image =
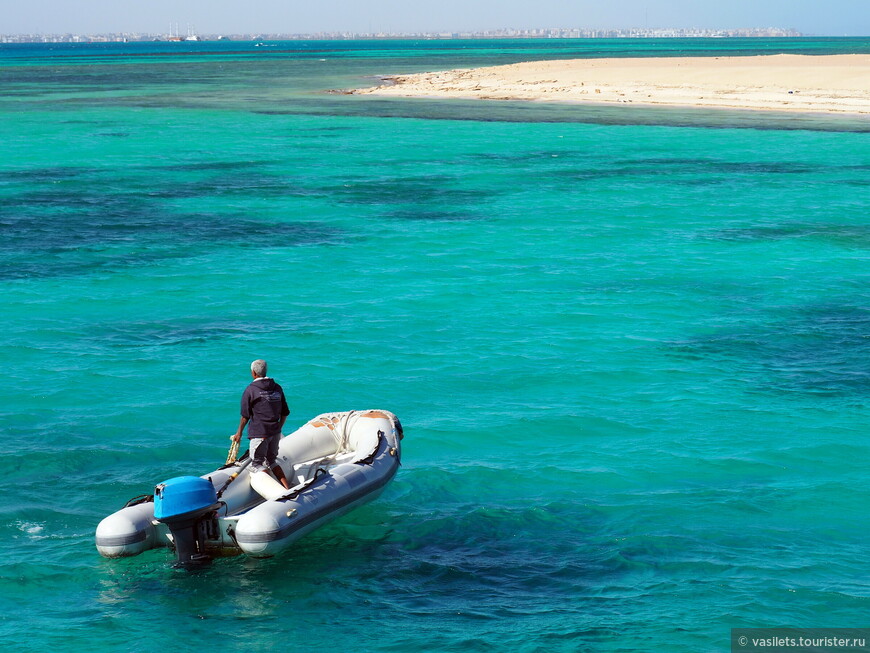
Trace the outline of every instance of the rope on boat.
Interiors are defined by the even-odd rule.
[[[330,430],[336,442],[337,446],[336,453],[344,453],[348,451],[350,431],[352,427],[350,423],[353,416],[355,418],[359,416],[358,411],[349,411],[345,413],[340,413],[324,414],[317,417],[311,422],[320,422]]]
[[[397,416],[389,411],[378,409],[371,409],[363,411],[356,411],[352,410],[344,413],[328,413],[320,415],[314,419],[310,423],[320,422],[330,430],[337,443],[337,453],[346,453],[349,449],[350,432],[358,419],[370,413],[380,413],[389,419],[396,433],[398,440],[402,440],[404,436],[402,425]]]
[[[234,440],[231,445],[228,454],[225,464],[226,465],[230,464],[236,461],[240,444],[240,438],[238,441]]]
[[[240,456],[234,461],[230,463],[225,464],[221,467],[219,467],[217,471],[218,471],[232,467],[242,463],[249,457],[249,450],[245,449],[244,453]]]

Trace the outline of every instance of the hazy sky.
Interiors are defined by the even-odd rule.
[[[304,33],[327,31],[448,31],[478,29],[552,27],[626,28],[631,27],[792,27],[805,33],[831,35],[870,35],[870,0],[441,0],[424,2],[409,0],[0,0],[0,33],[27,33],[168,32],[170,23],[177,23],[183,35],[190,24],[198,33],[214,34],[239,32]]]

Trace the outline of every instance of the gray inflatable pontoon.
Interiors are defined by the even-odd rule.
[[[322,414],[281,440],[277,460],[293,487],[287,491],[268,471],[250,473],[247,455],[206,475],[176,477],[156,486],[155,493],[131,500],[125,507],[102,520],[96,530],[96,547],[102,555],[110,558],[132,556],[156,547],[175,548],[180,564],[186,566],[207,562],[212,556],[244,553],[254,557],[270,557],[281,552],[298,539],[326,523],[377,497],[397,472],[400,462],[400,442],[403,436],[399,419],[388,411],[370,410]]]

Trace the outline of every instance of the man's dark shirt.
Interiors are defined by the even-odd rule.
[[[289,415],[289,409],[282,388],[272,379],[267,377],[253,381],[244,391],[241,401],[241,416],[249,419],[248,428],[248,439],[271,437],[279,434],[281,430],[281,418]]]

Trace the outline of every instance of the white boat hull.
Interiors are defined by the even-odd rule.
[[[323,525],[376,498],[395,475],[400,463],[401,424],[394,415],[386,411],[350,411],[320,415],[280,441],[278,461],[293,486],[289,492],[266,472],[251,473],[243,460],[204,475],[218,492],[234,473],[238,474],[219,498],[220,504],[204,544],[206,552],[213,556],[244,553],[253,557],[269,557],[282,552],[295,541]],[[154,519],[154,503],[147,501],[127,506],[102,520],[96,531],[96,547],[102,555],[110,558],[132,556],[157,547],[174,546],[168,526]]]

